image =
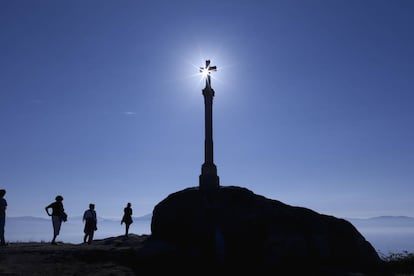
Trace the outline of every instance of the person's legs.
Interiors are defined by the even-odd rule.
[[[126,224],[126,227],[125,236],[128,236],[129,230],[129,224]]]
[[[56,238],[59,234],[60,233],[61,221],[59,216],[52,216],[52,222],[54,231],[54,235],[52,240],[52,244],[56,244]]]
[[[4,231],[5,223],[5,217],[0,217],[0,245],[5,245]]]
[[[56,228],[56,226],[54,222],[53,223],[53,219],[52,218],[53,226],[53,230],[54,232],[53,237],[51,243],[54,244],[55,244],[55,241],[57,236],[56,231],[57,233]]]
[[[94,233],[94,231],[92,231],[89,233],[88,244],[91,244],[93,239]]]

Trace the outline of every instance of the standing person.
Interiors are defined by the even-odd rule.
[[[97,218],[95,209],[95,205],[91,203],[90,205],[89,203],[89,209],[85,211],[83,217],[83,221],[85,222],[84,231],[85,235],[83,240],[85,244],[86,243],[91,244],[93,239],[94,233],[97,229]]]
[[[61,195],[57,195],[54,202],[45,207],[46,213],[50,216],[52,217],[52,221],[54,233],[51,243],[52,244],[56,245],[56,237],[59,235],[62,221],[62,214],[64,214],[64,207],[62,201],[63,201],[63,197]],[[52,213],[49,212],[49,209],[52,209]]]
[[[123,222],[124,224],[125,222],[125,237],[129,238],[128,237],[128,234],[130,225],[133,223],[132,216],[132,212],[133,212],[131,207],[131,203],[127,203],[127,205],[124,209],[124,214],[121,221],[121,226]]]
[[[5,189],[0,189],[0,246],[6,246],[4,235],[5,222],[6,214],[7,202],[4,198],[6,191]]]

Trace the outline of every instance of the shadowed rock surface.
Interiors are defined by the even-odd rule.
[[[218,191],[209,194],[203,193],[196,187],[188,188],[170,195],[154,207],[151,225],[152,234],[141,252],[145,255],[182,267],[193,265],[207,269],[238,269],[260,271],[284,271],[305,270],[330,275],[335,273],[361,272],[378,274],[381,260],[375,250],[350,222],[331,216],[320,214],[307,208],[290,206],[279,201],[266,198],[255,194],[248,189],[234,186],[221,186]]]

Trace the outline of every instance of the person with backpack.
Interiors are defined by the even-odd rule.
[[[62,214],[66,214],[64,212],[64,207],[62,201],[63,201],[63,197],[61,195],[57,195],[54,202],[45,207],[46,213],[50,216],[52,217],[52,221],[54,233],[51,243],[52,244],[56,245],[56,237],[59,235],[61,227],[62,221],[63,221]],[[49,209],[52,209],[52,213],[49,212]]]

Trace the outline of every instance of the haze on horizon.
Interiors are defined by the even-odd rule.
[[[120,217],[127,202],[131,202],[136,217],[151,213],[155,205],[173,192],[197,185],[204,156],[204,105],[201,90],[204,86],[197,69],[209,58],[218,68],[211,83],[215,93],[213,108],[214,158],[222,186],[243,186],[257,194],[289,204],[309,208],[321,213],[342,217],[369,217],[385,215],[414,216],[413,194],[414,190],[414,34],[414,1],[327,1],[250,0],[207,1],[53,1],[5,0],[0,3],[0,187],[7,190],[7,216],[45,216],[44,208],[60,193],[63,197],[66,211],[72,216],[81,215],[91,201],[95,204],[98,215],[104,217]]]

